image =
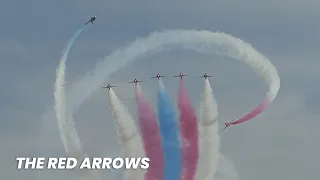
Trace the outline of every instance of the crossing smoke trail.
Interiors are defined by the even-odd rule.
[[[168,30],[161,32],[156,32],[152,33],[146,38],[138,39],[123,49],[117,51],[106,57],[104,61],[97,64],[95,69],[89,72],[79,81],[73,84],[73,85],[67,93],[68,107],[71,113],[77,110],[88,97],[113,73],[124,67],[127,63],[142,57],[163,51],[164,50],[170,50],[178,47],[196,51],[200,53],[215,53],[221,55],[225,55],[238,60],[242,61],[251,67],[256,73],[263,78],[269,87],[269,90],[266,95],[269,100],[269,104],[275,98],[280,87],[280,80],[276,69],[270,61],[259,52],[254,49],[251,45],[239,39],[224,33],[218,32],[212,32],[203,30],[199,31],[193,30],[176,30]],[[47,113],[51,113],[50,109]]]
[[[220,150],[220,140],[218,128],[218,123],[217,119],[218,113],[217,104],[213,96],[212,88],[211,88],[209,80],[205,78],[204,88],[203,99],[201,103],[201,107],[200,118],[199,126],[201,127],[200,140],[201,141],[200,146],[200,152],[199,163],[196,176],[196,180],[210,180],[214,179],[215,174],[217,170],[219,162]]]
[[[144,152],[143,150],[141,138],[135,126],[133,117],[130,114],[127,109],[118,98],[115,93],[111,88],[109,91],[109,103],[111,108],[111,112],[112,114],[116,119],[115,123],[118,131],[118,140],[120,144],[124,149],[125,157],[144,157]],[[124,180],[138,180],[143,179],[144,174],[144,170],[140,169],[136,170],[133,170],[129,169],[131,170],[126,170],[124,176]]]
[[[65,75],[66,63],[69,52],[75,40],[80,34],[86,26],[86,24],[76,31],[76,32],[69,40],[61,58],[59,65],[56,71],[56,77],[54,97],[55,105],[55,111],[61,138],[64,146],[64,148],[67,154],[72,157],[76,157],[79,162],[88,155],[83,151],[80,139],[75,128],[74,122],[72,116],[67,112],[67,108],[65,107],[66,103],[65,92],[64,85],[65,87]],[[100,178],[96,171],[83,171],[82,175],[84,176],[84,179],[100,179]]]
[[[162,140],[162,147],[164,155],[164,163],[163,180],[178,180],[180,176],[181,170],[181,159],[180,150],[179,131],[175,111],[171,104],[169,96],[161,80],[159,80],[159,88],[157,98],[159,127]]]
[[[163,153],[161,145],[161,139],[156,115],[151,107],[143,95],[141,87],[138,83],[135,87],[136,91],[136,100],[138,107],[138,112],[140,129],[142,136],[144,145],[144,149],[147,157],[150,158],[149,168],[146,173],[145,180],[163,180],[163,170],[164,166],[163,157]]]
[[[238,60],[242,61],[251,67],[257,74],[263,78],[269,87],[269,91],[267,93],[265,98],[270,104],[276,96],[280,88],[280,79],[276,69],[270,61],[259,52],[254,49],[251,45],[239,39],[224,33],[218,32],[212,32],[203,30],[199,31],[193,30],[168,30],[161,32],[155,32],[146,38],[138,39],[127,47],[117,51],[105,58],[105,61],[98,63],[96,67],[92,72],[88,72],[83,78],[72,86],[68,94],[68,106],[71,112],[75,111],[99,86],[107,78],[113,73],[124,67],[129,62],[139,58],[166,50],[170,50],[175,48],[180,47],[202,53],[215,53],[221,55],[225,55]],[[81,88],[81,92],[77,91]]]
[[[182,154],[182,170],[180,180],[194,180],[198,162],[199,151],[198,146],[198,134],[197,117],[188,97],[186,88],[184,84],[183,79],[181,79],[180,82],[179,94],[178,103],[178,107],[180,114],[179,122],[180,124],[180,133],[182,145],[181,144]]]

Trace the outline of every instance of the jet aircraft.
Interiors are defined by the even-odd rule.
[[[158,80],[162,77],[166,77],[167,76],[162,76],[159,74],[158,73],[155,77],[151,77],[151,79],[157,78]]]
[[[92,16],[94,17],[90,17],[92,18],[87,22],[84,24],[86,25],[91,22],[93,25],[93,23],[96,19],[96,16]]]
[[[110,91],[111,87],[118,87],[116,86],[112,86],[109,84],[106,86],[101,88],[108,88]]]
[[[206,79],[209,77],[214,77],[212,76],[207,75],[207,73],[206,73],[202,76],[198,77],[199,78],[203,78],[204,77]]]
[[[175,77],[180,77],[180,80],[181,78],[182,80],[183,76],[189,76],[187,75],[186,75],[180,72],[178,76],[172,76]]]
[[[136,79],[133,79],[135,80],[127,83],[133,83],[137,84],[139,82],[146,82],[144,81],[140,81]]]
[[[225,126],[223,130],[224,130],[229,126],[231,125],[234,120],[233,121],[227,122],[226,121]]]

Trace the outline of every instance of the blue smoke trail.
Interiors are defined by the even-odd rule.
[[[73,44],[75,40],[84,29],[85,29],[86,25],[87,24],[83,25],[80,29],[79,28],[76,32],[69,40],[67,43],[67,45],[63,52],[63,54],[61,60],[65,60],[63,61],[65,62],[69,53],[70,49]]]
[[[170,102],[169,96],[161,80],[159,80],[159,89],[157,97],[158,111],[158,116],[160,132],[162,140],[162,147],[164,155],[164,180],[176,180],[180,179],[181,165],[180,143],[179,136],[179,131],[175,111]]]

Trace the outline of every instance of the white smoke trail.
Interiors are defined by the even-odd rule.
[[[56,78],[54,95],[55,105],[55,109],[58,125],[60,132],[60,136],[62,140],[65,150],[68,156],[75,157],[79,163],[83,158],[88,157],[86,153],[83,150],[80,139],[76,130],[74,122],[72,115],[68,113],[66,105],[65,80],[65,75],[66,63],[69,51],[75,40],[86,26],[84,25],[70,38],[64,51],[58,67],[56,71]],[[100,179],[100,177],[96,171],[82,171],[82,175],[84,176],[84,179]]]
[[[214,178],[216,180],[241,180],[241,179],[234,165],[228,158],[221,154],[220,153],[219,159],[219,163],[217,171]]]
[[[170,50],[176,47],[181,47],[203,53],[216,53],[220,55],[226,55],[235,59],[240,60],[247,64],[264,79],[269,86],[269,91],[267,95],[271,101],[274,99],[280,87],[280,80],[276,69],[270,61],[259,52],[254,49],[251,45],[239,39],[224,33],[207,31],[183,30],[168,30],[168,31],[152,33],[148,38],[138,39],[123,50],[119,50],[110,55],[105,58],[105,61],[98,63],[96,67],[93,71],[89,72],[78,82],[73,85],[68,93],[68,107],[72,112],[76,110],[103,82],[107,78],[113,73],[124,67],[127,63],[141,57],[160,52],[164,50],[165,45],[169,45],[166,50]]]
[[[66,57],[63,57],[60,62],[58,69],[57,67],[55,90],[54,94],[55,100],[55,106],[58,124],[59,129],[61,138],[66,152],[68,156],[76,158],[79,163],[84,158],[88,157],[86,153],[83,150],[80,139],[76,130],[75,127],[74,121],[71,115],[67,117],[67,108],[65,107],[66,103],[65,92],[64,88],[65,84],[65,71]],[[89,180],[100,179],[100,177],[96,171],[82,171],[82,175],[84,179]]]
[[[111,108],[111,112],[114,117],[117,118],[115,122],[118,134],[118,140],[120,144],[124,149],[125,157],[144,157],[145,154],[143,149],[142,140],[140,135],[134,123],[134,120],[130,113],[129,113],[127,109],[118,98],[115,93],[111,88],[109,91],[109,103]],[[124,176],[124,180],[142,180],[144,176],[145,172],[144,170],[140,169],[138,170],[126,170]]]
[[[217,104],[213,96],[212,87],[211,89],[210,82],[205,78],[203,98],[201,105],[199,123],[200,132],[199,133],[200,141],[199,146],[200,144],[199,162],[196,175],[196,180],[212,180],[214,177],[219,163],[220,145],[220,141],[217,118],[218,114]]]

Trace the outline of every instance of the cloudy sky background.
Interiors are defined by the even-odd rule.
[[[279,95],[271,106],[260,116],[249,122],[229,128],[221,133],[222,143],[221,152],[231,159],[243,180],[259,180],[280,179],[284,180],[319,179],[318,170],[320,158],[317,154],[320,150],[319,131],[319,93],[320,88],[318,84],[319,70],[318,50],[320,49],[319,23],[320,11],[320,2],[315,0],[296,1],[278,0],[261,1],[253,0],[196,1],[186,0],[175,0],[149,1],[145,0],[127,1],[78,0],[62,1],[41,1],[37,0],[25,1],[3,1],[0,7],[0,19],[2,23],[0,37],[0,45],[1,119],[1,148],[0,177],[4,179],[34,179],[37,173],[39,179],[62,179],[75,176],[69,172],[48,172],[40,173],[36,171],[17,171],[14,159],[18,156],[57,155],[64,155],[58,133],[55,119],[43,119],[44,113],[53,105],[53,86],[55,79],[55,71],[62,51],[68,39],[80,25],[93,15],[97,16],[96,24],[85,29],[71,51],[67,65],[67,80],[71,83],[79,79],[107,55],[119,48],[135,40],[137,36],[145,37],[155,30],[168,29],[202,29],[225,32],[252,44],[258,50],[267,56],[277,67],[281,80],[281,87]],[[211,55],[203,55],[187,51],[173,51],[138,60],[117,72],[105,83],[122,84],[115,91],[126,104],[136,118],[136,109],[134,97],[134,87],[124,83],[135,78],[146,80],[157,73],[170,76],[182,72],[195,76],[201,75],[206,72],[217,77],[211,80],[219,106],[219,120],[222,128],[222,123],[242,115],[256,105],[261,99],[267,89],[263,82],[245,65],[229,58]],[[108,112],[107,93],[98,89],[95,94],[81,106],[75,115],[78,130],[87,152],[91,155],[108,156],[117,156],[119,149],[115,137],[112,119]],[[189,77],[186,81],[194,107],[198,107],[203,85],[202,81]],[[140,84],[151,103],[155,101],[156,81]],[[163,79],[174,101],[178,90],[178,79]],[[119,172],[107,173],[110,180],[119,176]]]

